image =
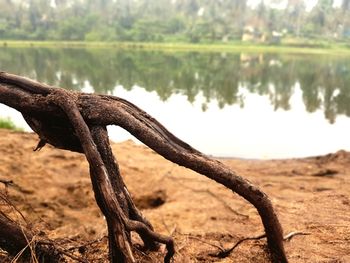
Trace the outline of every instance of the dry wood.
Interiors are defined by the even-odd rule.
[[[110,143],[102,138],[106,136],[105,127],[109,125],[117,125],[125,129],[166,159],[204,175],[234,191],[255,206],[261,217],[264,226],[272,262],[288,262],[283,245],[283,232],[270,200],[261,190],[218,161],[208,157],[193,148],[176,137],[168,131],[157,121],[139,108],[127,101],[113,96],[88,94],[68,91],[46,85],[18,76],[2,72],[0,76],[0,102],[20,111],[29,125],[40,137],[40,147],[47,143],[59,148],[84,153],[90,165],[90,173],[97,203],[106,217],[108,226],[111,257],[111,262],[133,262],[130,236],[129,231],[136,231],[142,238],[146,246],[153,248],[157,247],[156,242],[167,244],[168,253],[165,257],[165,262],[169,262],[174,252],[174,245],[172,239],[156,233],[148,222],[135,207],[116,169],[110,150],[105,147]]]

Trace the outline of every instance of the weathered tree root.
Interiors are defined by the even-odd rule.
[[[120,204],[125,216],[126,216],[133,220],[139,221],[143,223],[153,231],[153,227],[149,221],[144,217],[143,217],[141,212],[137,209],[131,198],[126,186],[124,183],[119,171],[119,168],[112,151],[110,145],[107,131],[105,127],[95,126],[90,128],[92,136],[103,161],[107,169],[110,180],[115,193],[119,203]],[[159,247],[158,244],[148,237],[144,235],[140,235],[145,245],[148,249],[155,250]]]
[[[191,169],[206,176],[227,187],[241,196],[254,205],[258,211],[264,226],[272,262],[287,262],[283,244],[283,232],[270,200],[262,191],[218,161],[209,158],[177,138],[168,131],[158,122],[146,113],[129,102],[112,96],[87,94],[72,92],[38,83],[28,79],[2,72],[0,76],[0,102],[19,110],[33,130],[39,135],[42,145],[47,142],[58,148],[84,153],[90,165],[90,174],[97,203],[106,217],[109,231],[111,262],[133,262],[129,232],[136,231],[142,238],[146,245],[153,243],[152,248],[157,242],[166,244],[168,251],[164,261],[169,262],[174,252],[173,239],[155,233],[150,225],[135,208],[118,171],[115,175],[112,170],[116,170],[115,166],[111,165],[111,156],[104,156],[103,148],[110,143],[100,142],[102,131],[108,125],[116,125],[120,126],[128,131],[141,141],[168,160]]]
[[[67,115],[74,128],[77,135],[80,140],[85,155],[90,165],[91,174],[91,178],[97,202],[107,221],[110,240],[111,262],[135,262],[134,258],[132,254],[128,231],[136,231],[142,237],[154,240],[167,245],[168,252],[164,260],[165,262],[169,262],[174,252],[174,248],[172,239],[163,236],[156,233],[148,226],[142,222],[130,220],[125,213],[126,208],[123,210],[117,197],[117,195],[122,202],[127,201],[123,196],[125,188],[120,176],[114,180],[109,179],[112,175],[108,173],[106,166],[102,159],[101,155],[93,139],[89,128],[80,113],[76,105],[71,99],[66,90],[57,89],[55,92],[58,99],[53,102],[60,106]],[[100,140],[98,133],[103,133],[103,129],[94,127],[97,139]],[[117,188],[114,190],[112,180]],[[104,146],[101,142],[100,149]]]

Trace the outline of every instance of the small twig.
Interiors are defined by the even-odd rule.
[[[168,233],[170,233],[170,230],[164,219],[163,215],[161,218],[161,220],[163,225]]]
[[[32,245],[35,241],[35,237],[31,238],[33,239],[29,241],[23,231],[23,228],[21,228],[22,231],[27,242],[27,244],[23,249],[19,251],[11,261],[11,263],[14,263],[18,261],[18,260],[26,250],[29,246],[30,252],[31,250],[31,255],[33,255],[33,250]],[[34,262],[37,262],[37,260],[34,260]]]
[[[31,256],[32,261],[36,263],[39,263],[37,259],[37,257],[35,251],[36,240],[37,236],[33,236],[31,240],[29,240],[23,227],[20,223],[19,226],[21,229],[23,235],[26,240],[27,243],[30,250]]]
[[[56,251],[72,259],[82,263],[89,263],[88,261],[80,257],[74,255],[65,251],[65,250],[58,247],[53,242],[47,241],[38,241],[37,244],[42,245],[52,246],[55,247]]]
[[[203,243],[217,248],[222,252],[226,251],[225,250],[224,248],[220,246],[209,242],[197,237],[189,235],[188,237],[192,239],[198,240],[199,241]]]
[[[174,236],[173,235],[176,231],[177,227],[176,223],[173,228],[171,230],[169,234],[170,236]]]
[[[186,247],[188,241],[188,237],[186,237],[186,239],[182,244],[181,246],[180,244],[176,252],[177,253],[181,254],[180,251],[184,248]]]
[[[266,234],[261,234],[261,235],[254,237],[249,237],[238,240],[231,248],[225,249],[219,246],[214,245],[219,248],[220,251],[215,253],[210,253],[209,255],[214,257],[223,258],[228,257],[232,251],[242,243],[242,242],[250,240],[259,240],[265,238],[266,238]],[[293,231],[283,237],[283,240],[286,241],[290,241],[294,236],[299,235],[309,235],[312,233],[297,231]]]
[[[23,214],[21,212],[7,197],[1,193],[0,194],[0,200],[3,200],[5,204],[21,217],[24,221],[26,224],[27,222],[27,221]]]
[[[183,258],[183,253],[182,255],[181,250],[185,248],[188,244],[188,236],[186,236],[186,238],[182,243],[182,244],[178,246],[175,253],[182,256]]]
[[[221,258],[224,258],[230,255],[231,252],[243,242],[249,240],[259,240],[266,237],[266,234],[264,234],[254,237],[249,237],[241,239],[234,244],[231,248],[225,249],[220,249],[221,251],[214,253],[209,253],[210,256]]]
[[[177,227],[175,223],[174,227],[171,229],[169,228],[164,219],[164,217],[161,217],[162,224],[163,224],[169,235],[170,236],[172,236],[176,230]]]
[[[79,262],[84,263],[89,263],[88,261],[80,257],[74,256],[74,255],[63,250],[59,248],[57,248],[57,250],[58,252],[63,254],[68,257]]]
[[[292,232],[291,232],[288,234],[284,236],[283,240],[289,242],[294,236],[301,235],[310,235],[312,234],[308,232],[294,231]]]

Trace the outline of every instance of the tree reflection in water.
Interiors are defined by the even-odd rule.
[[[239,89],[245,89],[249,92],[268,97],[275,110],[279,109],[288,110],[292,107],[290,99],[294,92],[297,82],[300,87],[306,111],[313,112],[320,109],[324,111],[325,118],[331,123],[336,122],[336,116],[342,114],[350,117],[350,60],[345,57],[313,55],[247,54],[231,53],[162,52],[121,49],[76,49],[32,48],[0,48],[0,69],[20,75],[27,76],[49,84],[80,91],[89,83],[93,88],[95,92],[111,94],[117,85],[121,85],[125,90],[130,90],[136,85],[143,87],[148,91],[155,91],[159,96],[161,100],[166,100],[174,93],[185,95],[190,102],[194,101],[197,94],[202,93],[208,103],[215,99],[221,108],[227,105],[237,104],[244,108],[244,98]],[[206,110],[207,106],[205,102],[201,109]]]

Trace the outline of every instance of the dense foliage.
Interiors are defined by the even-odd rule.
[[[248,0],[223,0],[217,1],[197,0],[52,0],[0,0],[0,39],[63,40],[114,41],[147,41],[160,42],[164,41],[205,42],[212,42],[241,40],[245,33],[253,34],[253,40],[262,41],[274,41],[275,32],[283,33],[284,37],[295,37],[343,39],[350,36],[350,0],[344,0],[340,6],[333,6],[333,0],[320,0],[311,10],[307,10],[303,0],[288,0],[284,9],[273,8],[277,3],[286,1],[277,0],[263,1],[258,5],[254,7],[247,5]]]

